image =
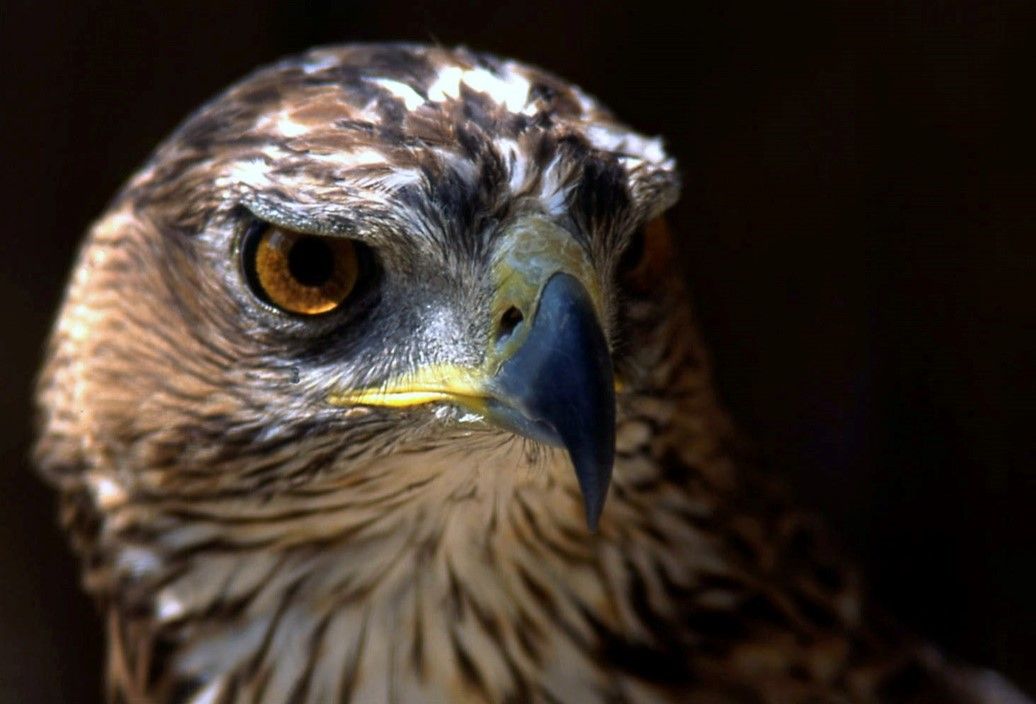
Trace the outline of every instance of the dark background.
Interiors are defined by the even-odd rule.
[[[962,658],[1003,670],[1031,691],[1036,690],[1036,462],[1036,433],[1026,417],[1033,404],[1036,225],[1032,92],[1036,27],[1025,2],[931,2],[711,3],[674,9],[650,3],[511,3],[136,3],[100,9],[72,2],[5,3],[0,13],[3,234],[0,238],[0,429],[0,701],[90,701],[100,689],[101,625],[77,585],[77,569],[55,525],[52,495],[35,477],[26,459],[30,438],[29,386],[80,235],[119,185],[173,126],[200,102],[256,65],[314,44],[364,39],[406,39],[458,43],[523,58],[574,80],[644,132],[663,134],[682,166],[686,192],[674,212],[688,277],[717,368],[720,393],[772,471],[786,475],[803,504],[823,513],[868,570],[879,600],[902,621]]]

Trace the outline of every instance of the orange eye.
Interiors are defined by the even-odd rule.
[[[348,239],[313,235],[290,231],[272,225],[246,239],[243,250],[245,269],[252,284],[261,298],[286,312],[310,316],[330,312],[339,306],[355,288],[359,274],[359,259],[356,244]]]

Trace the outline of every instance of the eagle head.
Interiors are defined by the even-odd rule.
[[[356,583],[375,583],[374,543],[382,555],[407,542],[424,546],[483,539],[516,516],[550,515],[573,534],[597,527],[609,485],[625,396],[645,385],[666,351],[659,321],[667,319],[668,236],[659,216],[678,196],[676,169],[659,142],[626,128],[583,91],[537,68],[468,50],[393,44],[318,49],[259,70],[222,93],[186,120],[127,183],[88,234],[53,332],[37,395],[42,427],[36,455],[45,476],[62,490],[64,519],[85,562],[87,587],[115,613],[109,634],[114,650],[109,678],[127,691],[146,691],[167,667],[157,661],[155,640],[189,641],[174,625],[251,593],[303,550],[334,544],[327,561],[370,568]],[[205,668],[181,653],[175,667],[198,675]],[[446,538],[461,515],[466,538]],[[247,563],[228,557],[248,548]]]

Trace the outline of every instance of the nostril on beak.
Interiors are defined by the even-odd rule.
[[[497,333],[497,343],[503,343],[511,336],[524,319],[523,313],[516,306],[510,306],[503,314],[499,322]]]

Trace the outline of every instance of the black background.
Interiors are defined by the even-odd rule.
[[[100,689],[101,625],[77,586],[77,570],[55,525],[53,498],[26,462],[31,433],[29,387],[80,233],[157,141],[200,102],[260,63],[317,43],[401,38],[467,45],[536,62],[578,83],[644,132],[662,134],[682,165],[686,190],[674,213],[689,282],[717,368],[720,393],[773,472],[786,475],[803,504],[822,513],[866,566],[880,602],[907,624],[969,661],[997,667],[1031,690],[1036,689],[1036,433],[1027,416],[1033,404],[1034,226],[1033,54],[1036,26],[1025,2],[928,2],[712,3],[676,9],[653,3],[394,3],[135,3],[104,8],[72,1],[3,4],[0,52],[3,223],[0,238],[0,429],[0,701],[91,701]]]

